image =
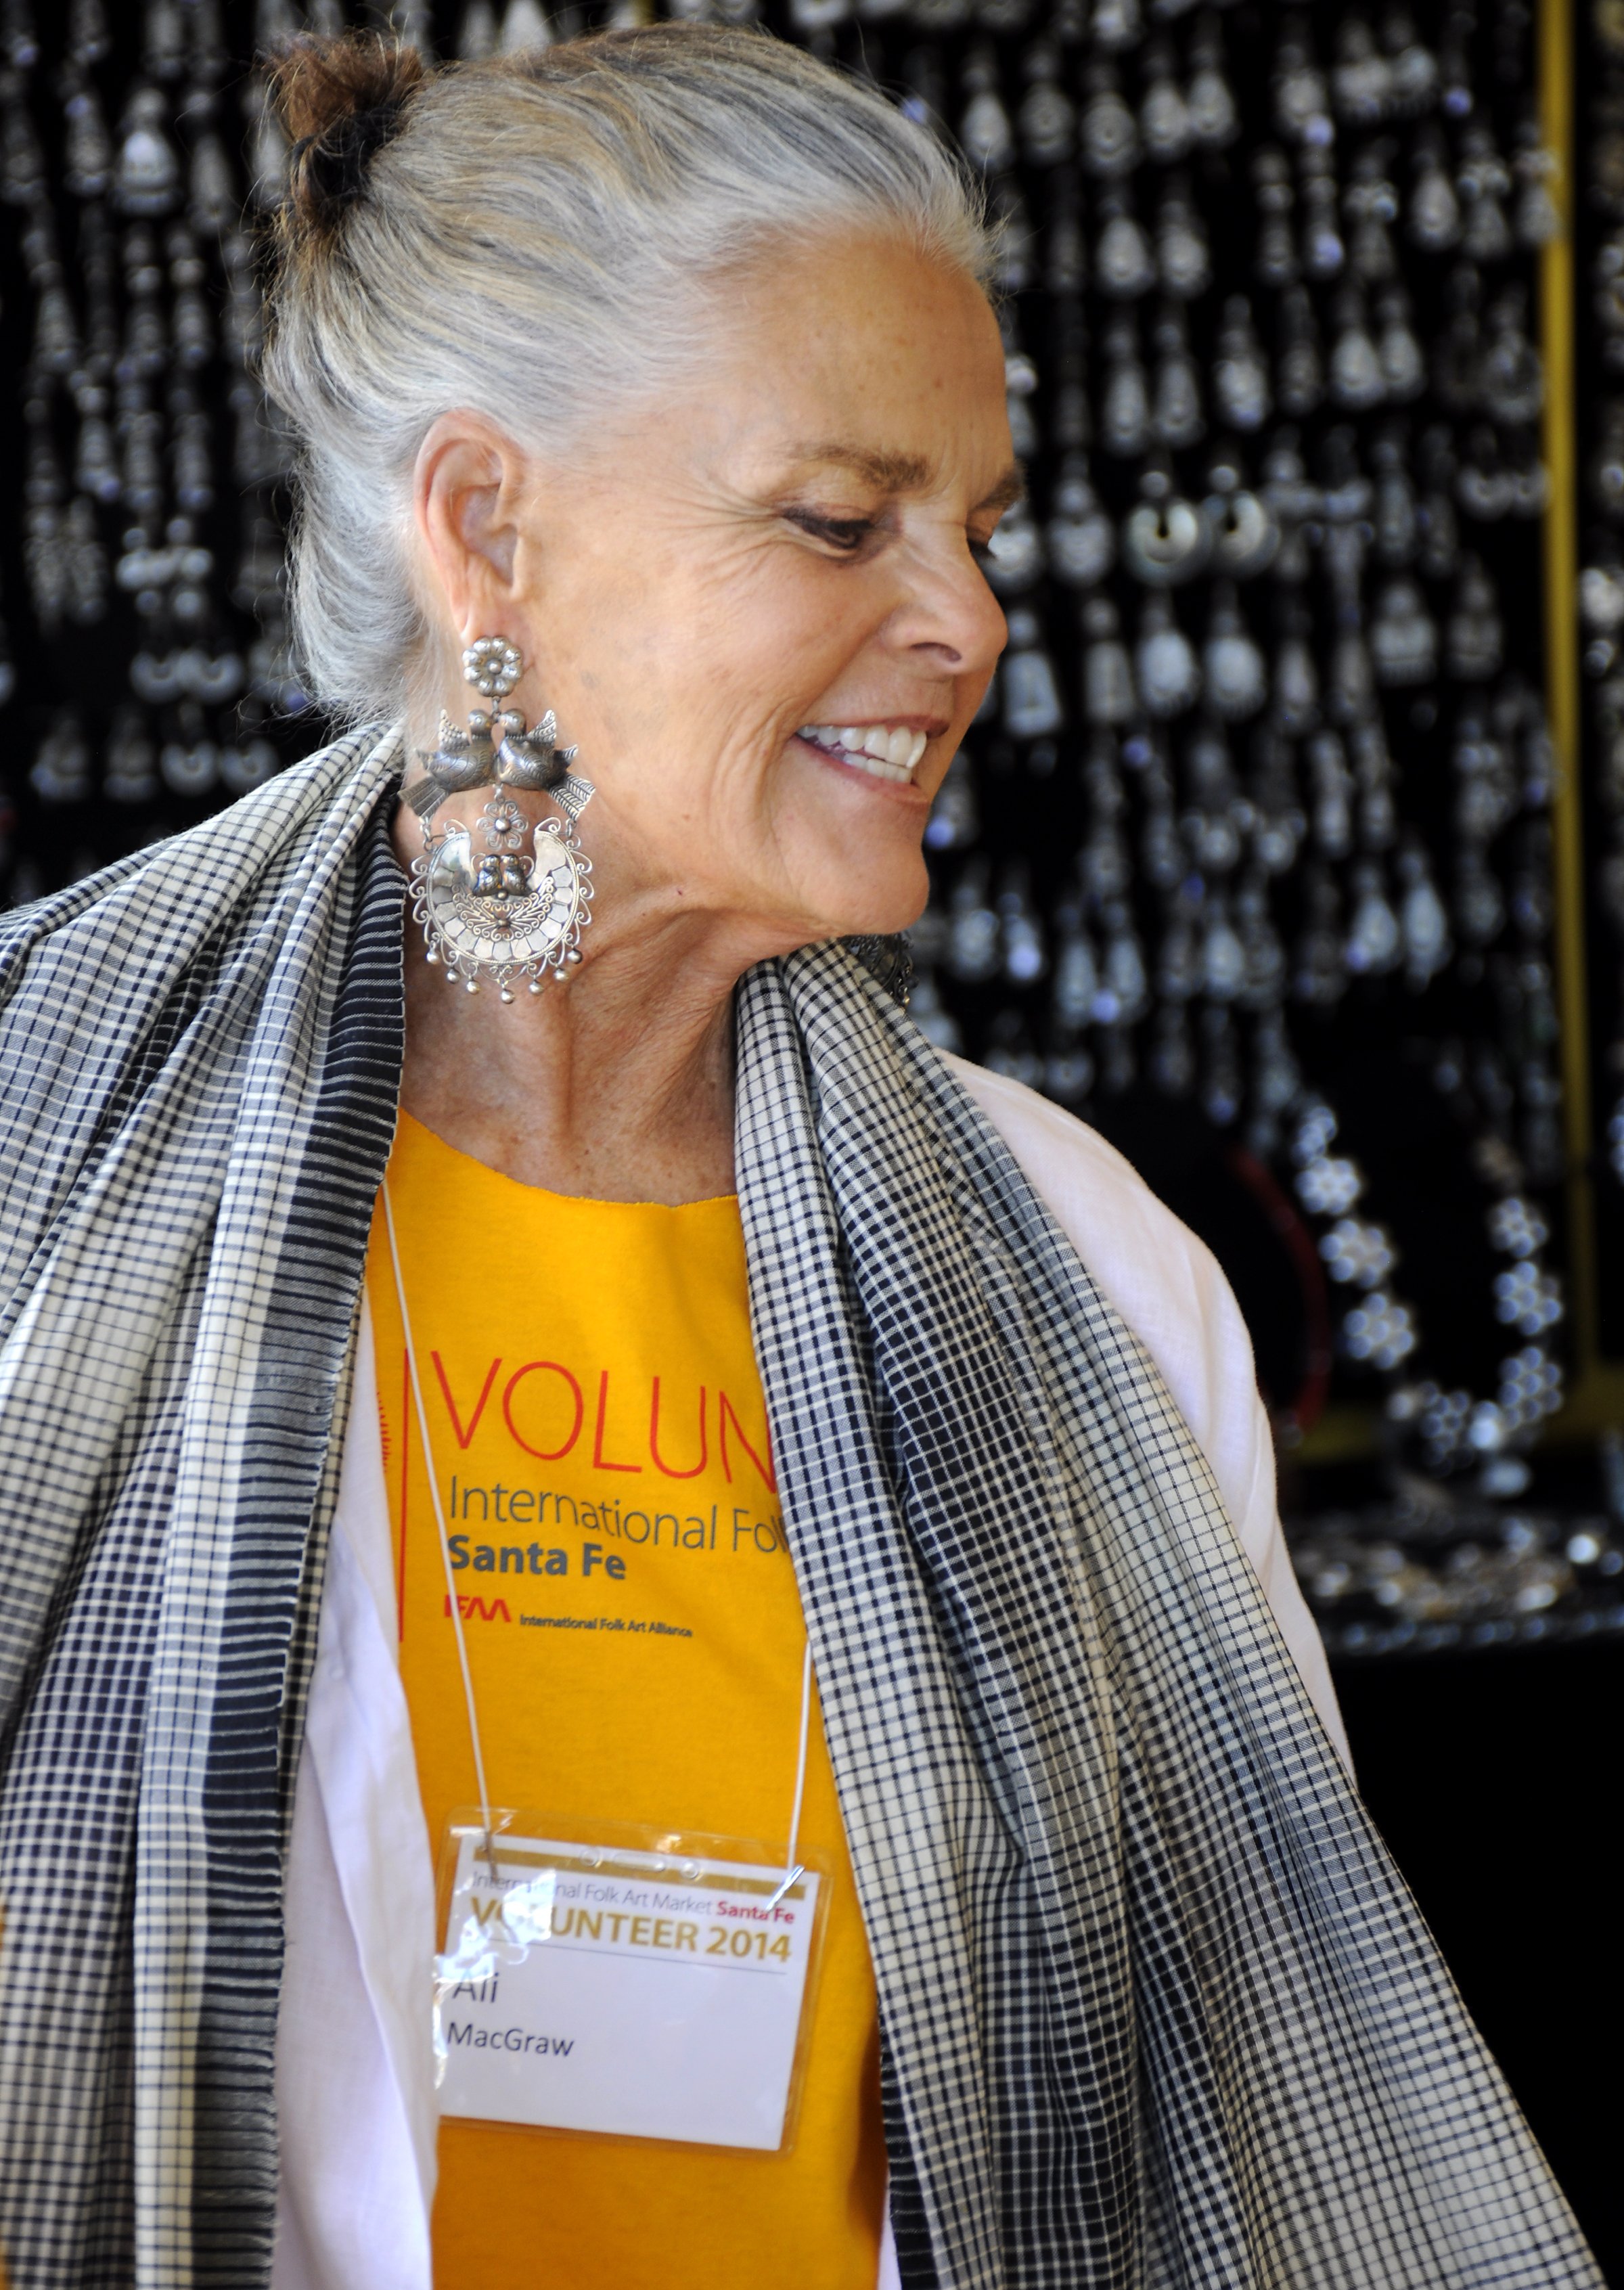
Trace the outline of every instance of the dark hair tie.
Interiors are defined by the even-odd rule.
[[[300,34],[281,45],[269,61],[271,94],[292,140],[287,193],[277,221],[284,253],[292,252],[300,240],[325,242],[338,230],[349,209],[367,195],[370,167],[379,150],[400,131],[407,104],[425,76],[420,52],[377,32],[351,32],[332,36]]]
[[[366,194],[370,164],[378,150],[399,131],[405,98],[398,97],[341,116],[317,133],[302,138],[293,146],[290,161],[290,180],[298,182],[305,204],[316,211],[309,218],[335,228],[345,211]]]

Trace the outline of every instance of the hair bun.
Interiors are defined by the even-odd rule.
[[[268,76],[273,104],[292,144],[280,231],[285,251],[299,238],[326,241],[335,234],[349,207],[365,195],[369,165],[376,153],[399,130],[404,107],[424,78],[425,66],[418,50],[377,31],[350,31],[332,36],[300,34],[279,44],[270,58]]]

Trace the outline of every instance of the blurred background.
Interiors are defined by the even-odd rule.
[[[1000,289],[1011,415],[1032,495],[1001,533],[993,578],[1010,617],[1010,653],[928,828],[933,899],[913,939],[916,1019],[932,1038],[1041,1089],[1102,1130],[1219,1254],[1245,1310],[1274,1425],[1292,1554],[1332,1649],[1366,1796],[1609,2270],[1624,2284],[1613,1828],[1624,1643],[1624,0],[1319,0],[1307,12],[1244,0],[695,0],[668,12],[755,20],[875,81],[980,172],[1006,229]],[[445,59],[532,47],[654,10],[476,0],[377,9],[328,0],[0,0],[0,902],[23,903],[246,794],[324,738],[288,649],[282,577],[288,451],[255,379],[261,324],[256,228],[285,163],[253,59],[301,25],[388,24]]]

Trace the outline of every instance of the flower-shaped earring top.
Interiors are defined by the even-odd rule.
[[[504,698],[516,685],[523,672],[523,654],[509,640],[498,637],[486,637],[477,639],[462,653],[464,679],[486,698]]]

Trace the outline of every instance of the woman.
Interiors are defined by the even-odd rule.
[[[359,729],[228,813],[10,920],[4,945],[7,1291],[0,1459],[6,1483],[3,2244],[18,2284],[643,2285],[686,2267],[721,2285],[1594,2282],[1564,2208],[1348,1788],[1323,1658],[1284,1563],[1244,1330],[1215,1268],[1098,1139],[1019,1088],[935,1055],[860,958],[922,908],[921,827],[1004,637],[978,563],[1016,493],[984,228],[948,161],[876,96],[760,36],[666,27],[435,75],[380,40],[303,41],[278,75],[293,151],[268,376],[301,446],[295,598],[313,688]]]

